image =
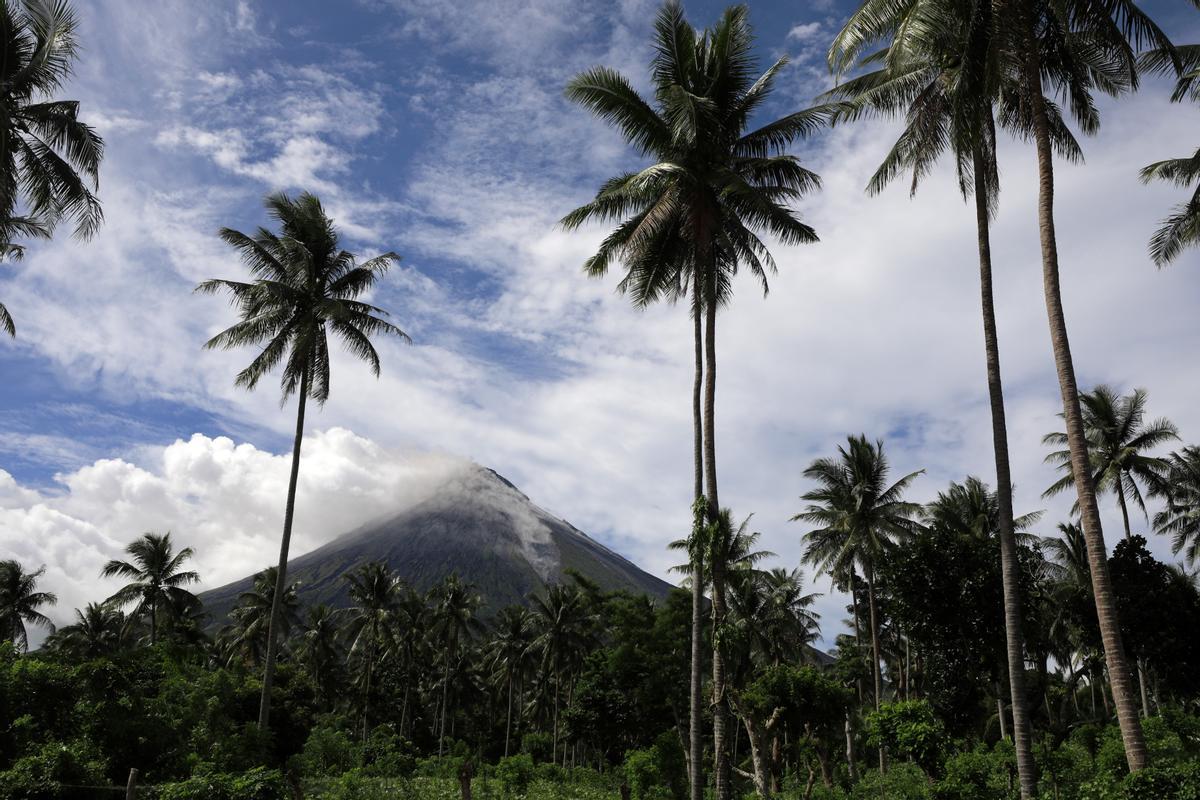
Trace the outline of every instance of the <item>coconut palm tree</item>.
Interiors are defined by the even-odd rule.
[[[1189,157],[1167,159],[1149,165],[1140,171],[1139,176],[1143,183],[1158,181],[1170,183],[1180,188],[1192,188],[1191,196],[1173,209],[1151,238],[1149,245],[1150,254],[1156,265],[1161,268],[1176,259],[1185,248],[1196,246],[1200,241],[1200,148]],[[1152,50],[1142,56],[1140,65],[1145,71],[1176,76],[1177,82],[1171,98],[1172,102],[1188,101],[1200,103],[1200,45],[1189,45],[1172,48]]]
[[[822,115],[801,111],[747,133],[748,120],[769,96],[785,58],[757,76],[746,6],[731,6],[714,27],[700,34],[689,25],[678,0],[667,0],[655,21],[655,55],[651,64],[654,104],[644,100],[621,74],[601,66],[580,74],[567,85],[567,96],[618,128],[640,155],[653,161],[650,167],[607,180],[593,200],[561,220],[569,231],[591,220],[619,223],[584,267],[590,274],[603,275],[614,258],[624,261],[628,271],[624,284],[645,302],[691,290],[693,320],[699,349],[700,317],[704,318],[704,367],[696,370],[697,383],[703,379],[703,477],[710,518],[716,519],[719,509],[715,461],[716,318],[718,306],[729,300],[731,276],[743,265],[765,283],[775,264],[758,234],[766,230],[787,244],[816,241],[815,232],[797,218],[788,205],[819,185],[819,178],[783,152],[793,140],[819,127]],[[728,800],[729,788],[725,713],[714,715],[715,786],[718,800]],[[692,676],[692,800],[701,797],[697,695],[698,677]],[[721,694],[719,655],[714,661],[714,693]]]
[[[1128,506],[1130,499],[1147,515],[1141,486],[1152,487],[1159,483],[1168,463],[1163,458],[1147,455],[1148,451],[1179,438],[1177,427],[1165,418],[1147,421],[1145,417],[1147,394],[1146,389],[1136,389],[1129,395],[1120,395],[1108,385],[1100,385],[1080,396],[1084,430],[1088,446],[1091,481],[1098,495],[1110,491],[1116,496],[1122,515],[1126,540],[1132,537]],[[1046,456],[1045,462],[1057,465],[1064,475],[1043,493],[1043,497],[1049,497],[1066,491],[1074,485],[1070,450],[1057,450]],[[1043,444],[1063,447],[1067,442],[1066,433],[1056,432],[1044,436]]]
[[[1161,479],[1152,484],[1151,493],[1165,500],[1165,507],[1155,515],[1153,523],[1156,532],[1172,536],[1172,547],[1174,555],[1184,552],[1188,565],[1194,564],[1200,557],[1200,447],[1189,446],[1168,455]]]
[[[392,624],[402,589],[400,579],[382,561],[372,561],[361,565],[354,573],[344,576],[350,586],[349,593],[352,605],[348,612],[347,636],[350,642],[350,655],[360,660],[363,672],[363,712],[362,735],[365,742],[369,732],[369,704],[373,669],[381,654],[381,647]]]
[[[805,546],[804,561],[822,573],[834,576],[856,566],[862,569],[868,591],[869,622],[872,642],[875,706],[877,711],[882,701],[882,683],[879,618],[876,591],[876,567],[897,543],[907,538],[914,529],[921,506],[903,500],[903,495],[922,470],[910,473],[888,485],[889,466],[881,440],[873,444],[862,435],[848,437],[848,445],[838,447],[838,457],[816,459],[803,474],[819,486],[800,497],[809,504],[791,519],[820,526],[804,534]],[[885,768],[885,756],[880,752],[880,768]]]
[[[15,241],[18,237],[49,238],[55,225],[62,219],[74,224],[76,236],[89,239],[98,229],[104,216],[95,192],[98,188],[98,172],[105,145],[99,134],[78,118],[79,102],[54,98],[68,80],[78,53],[77,16],[66,0],[14,0],[0,4],[0,97],[0,219],[0,259],[20,259],[25,247]],[[0,303],[0,326],[12,337],[16,327],[7,309]]]
[[[461,648],[471,640],[482,626],[475,615],[482,603],[482,599],[473,586],[464,582],[455,574],[451,574],[430,593],[433,607],[431,635],[440,646],[443,671],[441,684],[440,721],[438,726],[439,756],[443,753],[447,722],[451,663],[459,656]]]
[[[821,593],[804,593],[804,574],[800,568],[789,570],[777,567],[759,573],[758,583],[764,596],[763,615],[761,626],[764,632],[763,647],[768,662],[777,665],[788,661],[802,663],[808,660],[808,648],[820,635],[820,615],[812,607]]]
[[[58,598],[53,593],[37,591],[37,583],[45,572],[44,566],[33,572],[26,572],[16,560],[2,560],[0,564],[0,641],[12,642],[22,653],[28,649],[27,624],[37,625],[53,632],[56,628],[49,618],[39,611],[41,607],[55,604]]]
[[[120,611],[104,603],[89,603],[83,610],[75,609],[76,622],[60,628],[47,640],[46,647],[60,651],[77,660],[89,660],[109,655],[120,649],[125,644],[126,624],[125,615]]]
[[[533,665],[536,618],[532,612],[519,606],[512,606],[501,609],[494,622],[494,632],[487,646],[487,663],[496,679],[503,685],[507,695],[504,756],[508,757],[512,728],[514,687],[518,681],[525,676]]]
[[[1100,123],[1092,95],[1097,91],[1115,95],[1137,86],[1136,49],[1173,49],[1170,40],[1134,2],[1098,0],[995,0],[997,18],[988,28],[988,57],[976,63],[999,63],[1017,78],[1029,122],[1029,134],[1035,145],[1038,170],[1038,218],[1043,270],[1043,282],[1050,336],[1062,399],[1068,451],[1070,455],[1083,533],[1088,547],[1095,603],[1127,760],[1133,772],[1147,765],[1146,745],[1137,710],[1108,571],[1107,552],[1089,465],[1089,451],[1063,305],[1055,219],[1051,96],[1062,96],[1081,131],[1092,134]]]
[[[131,561],[112,559],[101,570],[100,576],[121,578],[130,581],[105,602],[119,609],[135,604],[134,611],[128,616],[131,620],[147,618],[150,628],[150,645],[156,645],[161,622],[160,617],[168,616],[175,610],[198,602],[196,596],[183,587],[199,582],[199,574],[181,568],[194,554],[190,546],[175,551],[170,532],[162,534],[147,532],[126,547],[125,552],[131,557]]]
[[[218,633],[218,650],[224,654],[226,664],[238,662],[258,667],[264,662],[267,646],[267,639],[277,582],[277,567],[271,566],[257,573],[253,579],[251,588],[240,593],[235,606],[230,613],[230,622]],[[298,584],[294,582],[288,586],[282,601],[279,628],[281,639],[286,640],[297,623],[299,616]]]
[[[263,349],[237,377],[236,384],[252,391],[263,377],[282,364],[282,401],[294,394],[298,397],[295,434],[278,569],[276,599],[284,596],[307,399],[312,398],[321,406],[329,398],[330,384],[329,333],[335,334],[352,354],[366,362],[377,377],[381,362],[370,337],[387,333],[407,342],[410,337],[385,319],[386,311],[356,299],[374,286],[398,256],[390,251],[360,263],[355,255],[339,247],[339,233],[316,196],[306,192],[295,198],[276,192],[265,199],[268,215],[280,226],[279,234],[260,227],[253,236],[228,228],[221,229],[221,238],[238,251],[251,275],[252,282],[215,279],[202,282],[195,291],[210,294],[227,291],[241,316],[238,322],[210,339],[204,347],[228,349],[254,345]],[[258,726],[267,728],[278,637],[279,604],[271,613]]]
[[[342,615],[326,604],[317,604],[308,609],[296,654],[307,672],[325,710],[332,710],[333,702],[343,678],[345,651],[342,641]]]
[[[927,1],[881,7],[881,3],[866,0],[838,33],[827,56],[832,70],[840,77],[850,70],[863,73],[839,83],[823,97],[835,102],[834,123],[867,115],[905,118],[904,130],[868,184],[868,192],[877,193],[902,173],[910,172],[912,194],[939,158],[948,153],[954,159],[963,198],[973,199],[976,219],[985,358],[1000,511],[1000,545],[1005,608],[1007,653],[1018,765],[1023,799],[1036,793],[1036,779],[1023,681],[1023,642],[1017,556],[1013,535],[1012,482],[993,290],[990,226],[998,201],[999,186],[996,156],[996,118],[1019,129],[1027,126],[1011,76],[995,72],[973,75],[969,55],[992,10],[988,4]],[[1058,151],[1070,160],[1079,159],[1079,147],[1058,114],[1053,115],[1052,138]],[[888,43],[881,51],[874,46],[881,41]]]
[[[545,594],[533,597],[533,606],[538,632],[532,648],[540,655],[542,671],[550,677],[553,684],[553,726],[552,741],[556,762],[558,757],[558,744],[560,740],[559,711],[564,687],[582,664],[584,657],[592,644],[592,622],[584,596],[577,588],[555,583],[547,589]],[[565,764],[565,747],[563,757]]]

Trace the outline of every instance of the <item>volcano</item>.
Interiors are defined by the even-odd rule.
[[[608,590],[623,590],[662,599],[672,587],[591,538],[567,522],[541,509],[506,479],[490,469],[472,464],[450,476],[419,502],[391,516],[367,524],[288,562],[288,581],[297,582],[301,606],[323,603],[336,607],[349,606],[348,585],[343,577],[368,561],[382,561],[414,589],[425,592],[452,573],[473,586],[483,599],[485,615],[509,604],[527,604],[531,596],[553,584],[567,581],[570,569]],[[251,587],[253,575],[200,595],[214,621],[225,619],[241,593]]]

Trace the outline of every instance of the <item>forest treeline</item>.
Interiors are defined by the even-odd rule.
[[[828,46],[832,87],[809,107],[775,116],[786,57],[761,70],[746,6],[732,5],[708,28],[693,28],[677,0],[668,0],[654,17],[648,98],[618,71],[599,65],[570,79],[565,96],[623,135],[641,166],[607,180],[589,201],[560,219],[563,230],[610,226],[583,270],[597,279],[619,270],[618,290],[639,307],[664,300],[685,306],[694,347],[692,529],[676,543],[686,588],[662,601],[604,592],[580,577],[485,620],[474,588],[452,576],[424,595],[400,583],[381,562],[350,573],[350,608],[299,608],[287,573],[307,404],[331,399],[330,337],[378,375],[377,338],[410,341],[383,309],[363,301],[400,256],[390,251],[365,260],[343,248],[337,228],[315,194],[274,192],[265,201],[272,228],[219,231],[241,259],[246,273],[195,287],[230,300],[237,319],[203,346],[255,351],[234,382],[247,391],[279,372],[283,400],[296,399],[295,433],[278,565],[259,574],[227,620],[209,620],[192,591],[191,550],[165,533],[145,533],[99,573],[126,583],[27,653],[28,625],[44,625],[55,598],[40,568],[6,559],[0,566],[0,702],[0,797],[88,796],[136,767],[160,797],[433,796],[477,791],[512,796],[630,796],[725,800],[745,792],[813,798],[1194,798],[1200,796],[1196,557],[1200,548],[1200,449],[1184,445],[1171,422],[1146,417],[1147,393],[1078,387],[1063,301],[1054,201],[1055,161],[1081,161],[1084,137],[1100,129],[1097,96],[1123,97],[1160,75],[1178,104],[1200,102],[1200,46],[1177,44],[1132,0],[862,0]],[[914,193],[942,159],[951,164],[977,235],[980,304],[995,476],[962,478],[924,506],[911,500],[919,473],[891,476],[883,442],[859,435],[803,471],[795,517],[806,565],[849,596],[847,635],[825,619],[831,659],[811,649],[820,628],[800,570],[766,569],[756,533],[719,499],[716,444],[718,312],[733,302],[736,274],[748,271],[765,289],[776,268],[771,249],[818,242],[796,206],[815,197],[821,179],[789,151],[801,139],[869,118],[897,121],[899,135],[866,185],[870,194],[903,177]],[[65,221],[87,240],[104,220],[97,192],[104,142],[60,93],[78,56],[78,21],[67,0],[0,1],[0,132],[0,255],[15,259]],[[1038,174],[1036,209],[1050,350],[1062,402],[1061,429],[1043,440],[1062,477],[1046,490],[1075,497],[1072,519],[1054,523],[1014,509],[994,283],[990,230],[1000,194],[1000,137],[1024,143]],[[1200,153],[1150,163],[1139,175],[1190,191],[1150,235],[1149,260],[1164,267],[1200,240]],[[1168,535],[1185,566],[1156,561],[1141,534]],[[1123,535],[1110,555],[1100,505],[1121,518]],[[18,320],[0,305],[0,324],[15,337]]]

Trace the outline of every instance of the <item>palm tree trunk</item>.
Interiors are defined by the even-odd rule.
[[[157,589],[151,598],[150,618],[151,616],[151,643],[152,647],[156,645],[157,639]]]
[[[1147,766],[1148,754],[1130,683],[1131,672],[1124,647],[1108,569],[1106,548],[1091,473],[1075,374],[1062,301],[1053,208],[1053,155],[1033,20],[1028,5],[1022,2],[1022,24],[1025,47],[1022,63],[1031,106],[1039,172],[1039,226],[1043,265],[1043,280],[1049,327],[1063,403],[1069,453],[1091,573],[1094,599],[1126,756],[1131,772]]]
[[[513,696],[513,682],[511,674],[508,675],[508,688],[506,724],[505,743],[504,756],[508,758],[511,731]]]
[[[1024,683],[1024,661],[1020,583],[1020,568],[1015,538],[1012,487],[1003,389],[994,302],[990,245],[990,222],[986,194],[978,190],[979,176],[989,169],[981,148],[976,147],[974,155],[975,191],[982,313],[983,319],[987,377],[997,478],[998,522],[1005,622],[1006,650],[1015,752],[1022,800],[1028,800],[1036,795],[1036,764],[1032,753],[1031,732]],[[1001,728],[1005,727],[1001,701]],[[993,124],[990,110],[987,123]]]
[[[282,604],[286,586],[287,566],[292,529],[307,397],[309,390],[310,375],[307,367],[302,378],[299,394],[289,485],[275,590],[272,600],[271,615],[268,629],[267,648],[258,724],[260,729],[267,730],[269,723],[270,704],[278,643],[278,632],[281,619]]]
[[[692,580],[692,612],[689,735],[689,772],[691,800],[703,800],[704,790],[702,713],[703,613],[703,572],[702,547],[693,547]],[[693,390],[694,500],[698,500],[704,493],[702,392],[703,386],[703,340],[701,302],[701,290],[698,281],[693,281],[694,354],[695,358]],[[703,536],[703,529],[694,525],[693,536]]]
[[[857,773],[854,746],[854,741],[850,710],[848,708],[845,713],[844,727],[846,756],[847,762],[848,774],[852,784],[857,782]]]
[[[1143,717],[1150,717],[1149,699],[1146,687],[1145,671],[1143,662],[1139,659],[1137,663],[1137,669],[1136,676],[1141,704],[1141,712]],[[1116,482],[1116,490],[1118,501],[1122,514],[1126,541],[1131,541],[1132,537],[1130,519],[1120,474],[1118,474]]]
[[[724,592],[724,565],[715,561],[711,564],[713,623],[714,628],[712,705],[713,717],[714,782],[714,800],[729,800],[731,790],[729,770],[730,765],[727,743],[728,716],[726,711],[724,654],[719,643],[719,632],[723,623],[725,611]],[[708,247],[708,255],[702,260],[708,268],[705,309],[704,441],[704,467],[710,523],[719,519],[719,504],[715,455],[716,331],[716,316],[717,312],[715,262]]]
[[[874,704],[876,712],[880,710],[882,693],[881,659],[877,610],[874,575],[872,567],[869,563],[863,566],[868,589],[869,620],[872,643],[874,686]],[[886,756],[884,748],[880,746],[878,755],[880,772],[886,772]]]
[[[447,644],[444,661],[443,684],[439,729],[438,756],[442,755],[445,736],[445,730],[447,711],[448,686],[449,680],[450,646],[451,645]]]
[[[852,565],[850,572],[850,588],[854,629],[854,641],[860,665],[863,657],[861,639],[861,625],[857,593],[857,575]],[[863,705],[863,687],[861,678],[856,678],[856,685],[859,705]]]

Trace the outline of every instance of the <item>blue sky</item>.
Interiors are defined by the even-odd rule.
[[[643,87],[654,3],[480,0],[301,2],[79,2],[84,48],[70,95],[109,145],[101,185],[108,223],[94,242],[33,244],[25,262],[0,269],[0,294],[19,324],[19,338],[0,347],[0,548],[47,569],[63,599],[60,615],[103,592],[96,566],[145,528],[170,528],[194,547],[211,586],[262,567],[274,549],[292,417],[270,383],[251,396],[231,386],[247,354],[204,353],[201,342],[232,319],[222,302],[189,293],[199,279],[240,274],[238,260],[214,235],[221,226],[247,229],[264,222],[260,200],[267,191],[312,189],[323,198],[352,249],[367,255],[394,249],[405,259],[373,297],[414,337],[413,347],[386,344],[381,381],[345,357],[335,360],[332,400],[310,423],[298,547],[311,547],[408,496],[451,457],[473,459],[505,474],[538,502],[661,575],[673,561],[663,546],[686,530],[690,485],[690,328],[678,307],[631,311],[609,281],[588,281],[579,268],[603,232],[565,235],[553,224],[608,176],[636,163],[616,135],[561,98],[570,75],[597,62],[615,66]],[[799,208],[823,238],[817,246],[775,249],[781,270],[767,299],[747,281],[722,322],[718,444],[723,498],[739,516],[753,512],[769,548],[794,565],[802,531],[785,520],[798,509],[802,468],[853,432],[886,437],[896,470],[926,469],[913,494],[922,501],[969,472],[993,480],[978,316],[972,216],[945,173],[935,175],[912,201],[902,187],[870,199],[861,190],[895,131],[885,123],[825,134],[795,149],[826,185]],[[1167,104],[1165,85],[1151,80],[1137,96],[1103,104],[1104,129],[1085,145],[1089,163],[1059,170],[1058,210],[1066,298],[1081,382],[1148,387],[1152,413],[1174,418],[1189,442],[1199,441],[1196,304],[1200,297],[1200,265],[1193,251],[1165,272],[1149,266],[1144,241],[1178,192],[1136,183],[1140,165],[1194,150],[1197,109]],[[1050,479],[1039,437],[1056,426],[1057,395],[1040,293],[1030,148],[1007,142],[1002,153],[1004,191],[994,242],[1019,510],[1049,508],[1048,521],[1067,513],[1037,496]],[[829,85],[821,56],[847,4],[751,2],[763,62],[786,54],[793,60],[764,116],[788,113]],[[1183,3],[1144,3],[1179,42],[1200,39],[1200,16]],[[689,2],[691,21],[707,25],[724,5]],[[839,600],[824,599],[826,618],[840,619]],[[1118,518],[1106,507],[1111,543]]]

